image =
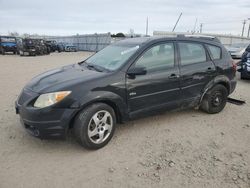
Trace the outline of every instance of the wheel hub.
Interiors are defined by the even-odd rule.
[[[217,92],[217,94],[216,92],[212,98],[212,105],[216,107],[217,107],[221,104],[222,100],[222,96],[221,93]]]
[[[113,120],[111,115],[108,111],[104,110],[103,110],[95,113],[90,120],[88,128],[88,135],[90,140],[94,143],[99,144],[104,142],[109,136],[112,130],[113,126]]]

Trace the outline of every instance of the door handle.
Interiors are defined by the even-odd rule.
[[[179,78],[179,75],[175,74],[171,74],[168,78],[170,79],[174,79]]]

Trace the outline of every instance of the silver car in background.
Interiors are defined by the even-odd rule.
[[[226,46],[226,48],[230,54],[231,54],[232,58],[239,59],[241,58],[246,49],[249,44],[247,43],[236,43],[229,46]]]

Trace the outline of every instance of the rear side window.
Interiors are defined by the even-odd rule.
[[[186,65],[190,64],[206,62],[207,58],[206,56],[206,52],[202,44],[195,43],[181,42],[178,44],[179,46],[180,53],[181,65]]]
[[[221,48],[216,46],[211,45],[207,45],[209,49],[211,56],[212,60],[218,60],[222,58],[221,55]]]

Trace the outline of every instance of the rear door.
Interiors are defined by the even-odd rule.
[[[198,100],[200,97],[205,86],[211,79],[215,77],[216,73],[216,68],[214,64],[210,59],[207,51],[205,47],[202,43],[185,41],[179,41],[178,43],[179,59],[181,76],[180,81],[181,79],[181,89],[182,95],[183,105],[188,105]]]
[[[135,67],[145,67],[147,72],[145,75],[138,75],[134,77],[127,76],[126,80],[127,90],[127,96],[129,108],[130,112],[133,112],[147,110],[151,110],[155,108],[159,108],[163,107],[174,108],[178,106],[180,97],[179,73],[179,69],[176,63],[176,53],[175,46],[174,42],[166,42],[164,43],[156,44],[147,49],[136,61],[130,68],[131,70]]]

